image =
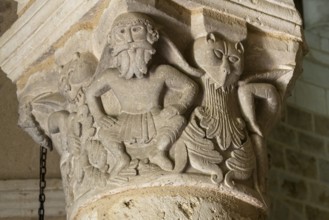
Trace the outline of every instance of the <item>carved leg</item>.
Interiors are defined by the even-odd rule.
[[[259,183],[254,183],[259,185],[259,188],[262,193],[266,192],[266,179],[268,171],[268,167],[267,152],[265,144],[263,138],[257,135],[251,135],[251,139],[253,143],[255,153],[256,157],[257,171],[257,182]]]
[[[158,139],[160,140],[156,142],[156,149],[153,150],[150,154],[149,158],[151,163],[153,163],[157,165],[164,170],[169,171],[173,170],[173,165],[172,161],[168,158],[168,149],[171,143],[171,142],[170,138],[166,136],[163,136]]]
[[[172,145],[176,140],[182,129],[185,123],[185,119],[180,115],[177,115],[170,118],[154,117],[155,125],[159,134],[156,138],[154,149],[150,154],[149,158],[151,162],[157,165],[162,169],[168,171],[173,171],[173,165],[172,161],[168,157],[168,153]]]
[[[262,133],[260,128],[258,124],[257,125],[256,117],[254,99],[254,93],[253,95],[254,85],[252,84],[248,84],[240,87],[239,87],[238,91],[238,95],[241,107],[242,112],[244,116],[244,117],[248,123],[249,129],[255,133],[261,136],[262,136]]]
[[[113,143],[108,143],[105,148],[111,153],[114,155],[117,160],[114,164],[113,168],[110,167],[110,176],[114,177],[118,175],[124,168],[128,167],[128,166],[130,162],[130,158],[126,152],[125,153],[125,148],[123,144],[122,143],[118,143],[112,142]]]
[[[280,97],[276,89],[273,85],[265,83],[251,83],[239,87],[238,92],[239,99],[242,111],[243,114],[250,127],[250,130],[259,135],[263,136],[264,131],[262,132],[257,122],[257,119],[268,119],[265,121],[271,121],[276,119],[281,105]],[[254,100],[255,97],[267,100],[266,101],[266,108],[256,116]],[[262,126],[267,129],[268,126]],[[269,124],[268,122],[264,124]]]
[[[109,171],[110,176],[114,177],[118,175],[122,169],[126,168],[129,164],[130,162],[130,158],[128,154],[126,153],[124,144],[121,142],[113,141],[112,139],[104,129],[99,130],[99,135],[101,142],[107,151],[111,154],[116,158],[116,161],[112,161],[108,160],[108,163],[110,163],[110,167],[108,173]]]

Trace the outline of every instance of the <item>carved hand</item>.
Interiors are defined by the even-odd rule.
[[[73,155],[78,155],[80,152],[80,147],[81,143],[79,137],[73,135],[69,135],[68,138],[68,146],[70,150],[69,151],[69,152],[75,154]]]
[[[103,115],[105,116],[102,116],[98,122],[99,126],[107,128],[110,128],[117,123],[117,119],[113,117],[107,115]]]
[[[168,106],[166,107],[160,112],[160,116],[163,118],[165,118],[169,119],[176,115],[179,115],[180,113],[180,112],[176,107],[172,106]]]

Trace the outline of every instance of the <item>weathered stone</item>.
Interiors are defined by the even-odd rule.
[[[286,109],[287,115],[287,123],[297,128],[299,128],[305,130],[313,130],[313,121],[312,114],[304,111],[296,107],[290,106],[292,105],[287,105]]]
[[[279,182],[280,192],[279,192],[281,195],[289,197],[294,199],[305,200],[308,196],[308,190],[307,185],[303,179],[297,178],[290,175],[285,174],[281,176],[280,177]]]
[[[279,185],[278,178],[279,172],[273,169],[270,169],[269,172],[268,182],[269,188],[269,192],[273,193],[274,195],[278,193],[279,193]]]
[[[328,183],[329,183],[329,174],[328,176],[329,170],[329,161],[327,160],[319,159],[318,164],[319,162],[319,176],[320,180],[325,182]]]
[[[299,132],[298,135],[299,146],[301,150],[304,150],[311,154],[324,155],[325,153],[325,143],[324,139],[308,134]]]
[[[0,61],[2,67],[13,81],[17,81],[19,102],[19,125],[40,145],[46,148],[55,148],[61,156],[60,166],[66,198],[68,219],[227,219],[258,220],[265,219],[268,164],[266,138],[280,115],[282,103],[290,92],[301,66],[299,62],[303,53],[301,22],[291,0],[281,4],[276,4],[270,1],[201,1],[175,0],[161,1],[129,0],[92,0],[79,2],[63,1],[35,1],[23,12],[30,12],[0,39],[0,46],[3,52]],[[274,135],[283,145],[297,146],[296,133],[286,126]],[[296,197],[301,197],[302,183],[293,183],[295,190],[286,190]],[[274,151],[277,165],[284,167],[278,160],[280,152]],[[280,188],[289,188],[289,182],[283,182]],[[278,206],[278,214],[285,208]]]
[[[320,207],[327,208],[329,207],[329,186],[323,184],[313,183],[309,183],[310,195],[310,201],[313,202],[311,203]]]
[[[86,219],[115,219],[138,220],[169,220],[176,219],[184,220],[219,219],[229,219],[250,220],[254,219],[261,220],[265,220],[263,212],[243,202],[238,202],[222,194],[219,194],[213,191],[201,190],[197,188],[184,187],[182,188],[172,187],[157,187],[141,189],[137,191],[128,191],[120,194],[116,194],[102,198],[96,202],[93,202],[82,208],[73,212],[77,212],[75,220]],[[224,204],[222,201],[226,201]]]
[[[315,131],[320,134],[325,136],[329,136],[329,118],[324,116],[316,115],[314,116],[315,126]]]
[[[17,16],[15,8],[17,7],[17,3],[15,1],[7,0],[1,0],[0,3],[0,35],[1,37],[4,33],[12,24],[17,18]]]
[[[276,142],[272,141],[268,141],[267,143],[269,154],[269,158],[270,166],[272,166],[276,168],[284,169],[285,167],[285,163],[284,148],[282,145]]]
[[[292,150],[288,149],[286,149],[286,153],[287,165],[288,170],[300,175],[303,176],[311,178],[317,178],[317,171],[316,158],[312,156]]]
[[[306,206],[306,215],[308,219],[317,220],[328,220],[329,212],[325,210],[310,206]]]
[[[285,202],[289,207],[292,211],[291,213],[299,213],[302,217],[304,214],[304,204],[295,200],[290,199],[286,199],[284,200]]]
[[[270,215],[270,220],[286,219],[288,215],[289,217],[290,215],[290,211],[288,206],[283,202],[279,200],[275,200],[274,206],[272,211]]]
[[[296,131],[290,127],[289,127],[282,123],[279,123],[274,129],[271,134],[269,138],[273,140],[278,141],[283,144],[288,145],[286,146],[296,147],[298,146],[297,135]]]
[[[290,212],[289,220],[298,220],[296,219],[301,220],[306,220],[306,217],[302,214],[304,213],[300,213]]]

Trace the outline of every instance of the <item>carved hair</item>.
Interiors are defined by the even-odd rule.
[[[119,15],[114,21],[111,30],[110,34],[108,36],[109,39],[109,43],[113,45],[111,40],[111,36],[113,29],[120,26],[131,25],[140,24],[144,25],[147,29],[148,33],[147,37],[147,41],[152,44],[158,40],[159,38],[159,34],[157,30],[155,30],[155,24],[151,18],[141,13],[133,12],[127,12],[129,13],[124,13]]]

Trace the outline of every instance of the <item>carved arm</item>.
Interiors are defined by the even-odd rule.
[[[86,100],[90,111],[94,118],[96,122],[100,121],[104,116],[106,116],[101,99],[101,95],[105,93],[110,90],[109,80],[107,79],[106,75],[105,75],[107,71],[105,71],[105,72],[94,80],[91,84],[86,91]]]
[[[196,95],[198,91],[198,87],[196,83],[192,80],[176,69],[170,66],[165,66],[167,72],[165,73],[164,73],[166,78],[165,82],[166,86],[170,89],[172,89],[181,93],[180,99],[176,103],[171,105],[173,107],[177,110],[179,114],[184,114],[187,109],[191,106]]]

